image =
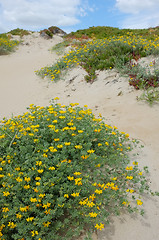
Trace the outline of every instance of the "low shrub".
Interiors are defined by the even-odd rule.
[[[137,162],[130,163],[129,152],[135,147],[136,141],[131,141],[128,134],[121,132],[115,127],[108,126],[101,117],[96,118],[88,107],[80,108],[77,103],[67,106],[53,102],[49,107],[42,107],[30,105],[27,112],[22,115],[8,119],[3,119],[0,129],[0,221],[0,238],[7,240],[42,240],[77,239],[81,232],[99,230],[103,229],[105,223],[109,223],[109,216],[112,214],[119,214],[122,208],[126,209],[130,212],[138,211],[143,214],[141,195],[144,191],[150,193],[148,182],[145,176],[146,167],[141,171],[138,166]]]
[[[86,80],[89,81],[96,79],[96,70],[104,70],[118,66],[120,61],[124,65],[129,62],[133,59],[139,59],[140,57],[144,57],[153,53],[157,51],[158,47],[158,37],[156,40],[152,41],[144,39],[140,37],[133,36],[130,34],[126,36],[114,37],[106,39],[88,41],[86,44],[78,47],[66,54],[52,66],[43,68],[36,73],[43,77],[48,76],[53,80],[57,80],[60,79],[62,73],[68,69],[68,68],[76,66],[78,64],[82,66],[87,72]]]
[[[9,33],[13,35],[18,35],[22,37],[25,35],[29,35],[31,33],[27,30],[22,29],[16,28],[18,29],[14,29],[7,33]]]
[[[7,36],[3,37],[0,37],[0,55],[3,55],[8,54],[14,50],[15,48],[19,43],[19,41],[13,40],[9,40],[9,37],[5,37]]]
[[[150,87],[144,91],[139,98],[136,99],[140,100],[144,100],[148,102],[150,106],[154,103],[155,103],[159,102],[159,89],[152,87]]]

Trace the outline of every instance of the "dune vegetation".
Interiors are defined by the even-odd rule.
[[[0,55],[4,55],[8,54],[14,50],[15,48],[19,43],[19,41],[13,40],[11,40],[9,35],[5,34],[0,34]]]
[[[159,52],[159,41],[158,28],[146,30],[120,30],[115,28],[103,27],[98,27],[96,28],[91,28],[84,30],[80,30],[75,33],[68,34],[65,41],[59,44],[52,49],[59,53],[61,48],[62,49],[67,46],[71,46],[71,50],[57,61],[54,65],[45,67],[37,71],[37,74],[43,77],[47,76],[53,81],[60,79],[62,75],[70,68],[80,65],[86,70],[87,74],[85,78],[87,82],[92,82],[97,78],[96,70],[106,70],[115,68],[122,73],[126,73],[129,78],[129,83],[137,89],[146,89],[150,87],[159,87],[159,72],[155,71],[154,73],[148,74],[143,74],[148,71],[146,71],[138,64],[138,60],[143,57],[151,55],[157,56]],[[154,67],[155,69],[155,64],[152,64],[151,68]],[[132,60],[136,61],[135,65]],[[108,38],[102,38],[106,36]]]
[[[104,228],[109,222],[112,216],[120,214],[122,210],[132,213],[144,214],[144,204],[143,195],[158,195],[158,192],[151,192],[150,181],[147,176],[148,172],[147,166],[140,168],[137,159],[137,149],[141,147],[139,141],[130,138],[128,133],[118,131],[117,126],[109,126],[101,115],[95,116],[87,105],[80,107],[78,103],[72,103],[67,106],[59,103],[56,97],[49,106],[45,107],[30,105],[25,114],[2,120],[0,126],[0,240],[60,240],[78,239],[81,234],[85,234],[85,239],[91,239],[91,234]],[[69,34],[61,45],[55,47],[59,50],[63,46],[72,46],[70,52],[62,56],[53,66],[45,67],[36,73],[43,77],[48,77],[53,81],[59,80],[65,73],[69,69],[80,65],[87,71],[85,78],[88,83],[96,80],[96,70],[104,70],[119,69],[130,77],[130,84],[137,89],[149,89],[149,87],[157,89],[158,85],[158,71],[152,72],[153,80],[138,64],[138,59],[152,54],[156,55],[159,51],[159,37],[153,33],[151,37],[146,35],[146,30],[137,31],[136,35],[134,31],[105,28],[100,32],[97,27],[92,35],[92,29],[84,30]],[[8,45],[9,40],[6,34],[2,38]],[[103,38],[98,37],[108,29]]]
[[[146,179],[147,167],[140,169],[136,160],[132,162],[129,154],[135,147],[138,141],[134,140],[130,140],[129,135],[105,123],[101,116],[95,117],[90,109],[85,106],[82,108],[76,103],[67,106],[56,103],[57,99],[48,107],[43,107],[31,105],[25,114],[9,119],[4,119],[0,131],[0,198],[1,218],[0,235],[1,239],[9,240],[14,239],[29,240],[36,239],[40,240],[55,239],[76,239],[82,233],[90,233],[96,230],[102,230],[105,224],[109,224],[109,218],[112,214],[119,215],[123,208],[130,212],[135,212],[144,213],[142,195],[144,193],[152,194],[150,189],[148,180]]]

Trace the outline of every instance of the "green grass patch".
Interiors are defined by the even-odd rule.
[[[105,224],[109,223],[109,218],[112,214],[119,215],[123,208],[131,212],[139,212],[143,215],[143,202],[141,198],[142,193],[151,193],[146,176],[147,168],[140,170],[136,161],[130,163],[129,153],[135,148],[136,142],[129,139],[129,135],[120,131],[116,128],[106,124],[102,118],[96,118],[88,107],[80,108],[77,103],[67,106],[53,102],[49,107],[42,107],[31,105],[26,113],[22,115],[3,120],[0,129],[0,213],[0,237],[7,240],[18,239],[28,240],[37,239],[47,240],[72,239],[76,239],[83,232],[92,232],[98,229],[102,230]]]

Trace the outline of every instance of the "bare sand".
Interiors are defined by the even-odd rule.
[[[52,82],[47,79],[41,79],[33,72],[47,65],[51,65],[60,57],[49,51],[52,46],[62,41],[61,36],[55,36],[50,40],[43,39],[38,33],[23,37],[23,42],[14,53],[7,56],[0,56],[0,120],[4,117],[11,117],[12,114],[17,115],[22,114],[30,104],[45,106],[50,104],[51,99],[59,96],[61,104],[66,104],[78,102],[80,106],[87,105],[97,116],[100,112],[105,118],[106,122],[129,134],[131,138],[139,139],[145,148],[139,151],[140,155],[134,160],[139,161],[140,166],[149,166],[151,186],[153,191],[159,191],[159,148],[158,144],[159,136],[159,104],[155,104],[151,107],[145,102],[137,101],[136,97],[142,93],[133,89],[135,88],[129,86],[127,77],[120,76],[118,72],[114,70],[99,72],[98,78],[92,85],[85,82],[84,77],[85,73],[83,69],[79,67],[71,70],[56,83]],[[145,216],[122,214],[118,217],[112,216],[110,225],[106,226],[104,230],[93,235],[94,240],[159,240],[159,197],[145,197],[144,206],[146,211]],[[150,57],[144,61],[152,61],[154,57]]]

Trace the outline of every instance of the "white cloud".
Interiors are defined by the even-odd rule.
[[[123,21],[120,23],[122,28],[145,28],[154,27],[159,25],[159,13],[158,15],[159,9],[159,0],[116,0],[116,8],[118,8],[122,13],[126,13],[126,16],[125,16]]]
[[[17,27],[32,30],[39,29],[44,27],[48,27],[54,25],[61,27],[73,26],[79,22],[79,16],[87,15],[87,11],[91,11],[82,4],[84,0],[40,0],[0,0],[0,14],[1,18],[0,23],[0,31],[6,29],[6,31]]]
[[[147,10],[151,11],[156,9],[156,7],[159,7],[159,1],[157,0],[116,0],[116,7],[120,9],[119,10],[125,13],[129,13],[136,14],[143,11]]]

